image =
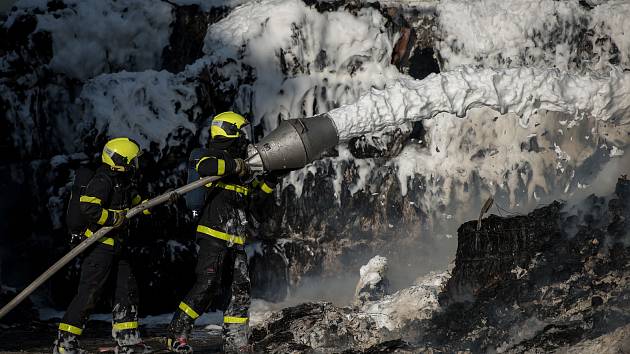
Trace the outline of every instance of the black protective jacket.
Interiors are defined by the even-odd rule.
[[[90,224],[84,235],[89,237],[101,227],[113,225],[114,219],[114,214],[123,210],[127,210],[141,202],[141,198],[138,193],[132,180],[128,175],[114,171],[103,165],[96,170],[94,176],[87,186],[84,192],[80,197],[80,208],[82,213],[86,216]],[[104,237],[100,242],[107,244],[113,245],[113,239],[111,237]],[[121,230],[113,230],[109,235],[113,235],[113,233]]]
[[[235,175],[237,165],[234,158],[245,158],[245,149],[235,149],[229,142],[213,141],[208,145],[208,154],[200,159],[196,164],[196,169],[201,177],[212,176],[223,176],[219,181],[207,186],[208,190],[205,206],[199,221],[198,233],[222,239],[231,243],[243,244],[255,223],[260,221],[261,210],[267,202],[275,186],[275,178],[257,178],[251,181],[243,179]]]

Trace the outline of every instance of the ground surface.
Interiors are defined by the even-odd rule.
[[[50,353],[56,333],[56,324],[52,322],[35,322],[28,325],[22,325],[9,328],[3,328],[0,332],[0,353],[4,354],[15,353]],[[81,344],[89,353],[98,353],[98,348],[113,346],[114,342],[111,338],[111,324],[103,321],[90,321],[82,337]],[[220,353],[221,338],[218,332],[210,332],[198,327],[193,334],[191,343],[196,353]],[[164,339],[166,332],[166,325],[159,325],[151,328],[142,328],[143,337],[146,343],[155,349],[159,349],[158,353],[166,353]]]

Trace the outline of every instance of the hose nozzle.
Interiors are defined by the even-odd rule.
[[[284,120],[276,129],[262,139],[259,143],[254,145],[256,152],[249,154],[248,162],[252,168],[260,166],[267,171],[300,168],[317,159],[328,149],[337,145],[339,141],[337,129],[331,118],[326,113],[315,117]]]

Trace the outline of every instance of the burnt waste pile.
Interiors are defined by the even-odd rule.
[[[384,352],[448,352],[521,353],[525,352],[602,353],[630,353],[630,180],[623,176],[618,180],[614,193],[603,197],[592,195],[577,204],[557,201],[537,209],[527,215],[505,217],[493,215],[481,221],[469,221],[458,229],[458,250],[450,277],[438,286],[437,302],[430,315],[411,317],[395,326],[384,325],[378,314],[369,312],[370,302],[348,307],[336,307],[329,303],[306,303],[270,314],[268,318],[252,330],[257,350],[274,353],[305,352],[379,353]],[[402,292],[412,293],[415,286],[375,301],[382,310],[394,304]]]

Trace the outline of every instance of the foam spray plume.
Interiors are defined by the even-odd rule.
[[[599,120],[612,121],[616,124],[626,124],[630,119],[630,74],[613,68],[607,75],[592,73],[576,75],[553,69],[521,68],[513,69],[476,69],[464,67],[457,70],[431,75],[421,81],[405,78],[389,82],[383,90],[372,89],[353,104],[340,107],[322,115],[307,119],[301,118],[285,121],[273,132],[255,146],[259,156],[252,164],[260,169],[271,170],[287,168],[300,168],[319,157],[325,150],[351,138],[380,131],[387,127],[434,117],[440,113],[451,113],[463,118],[471,108],[489,107],[503,113],[514,113],[518,115],[521,126],[527,127],[531,116],[541,110],[561,112],[572,115],[576,121],[588,117],[594,117]]]

